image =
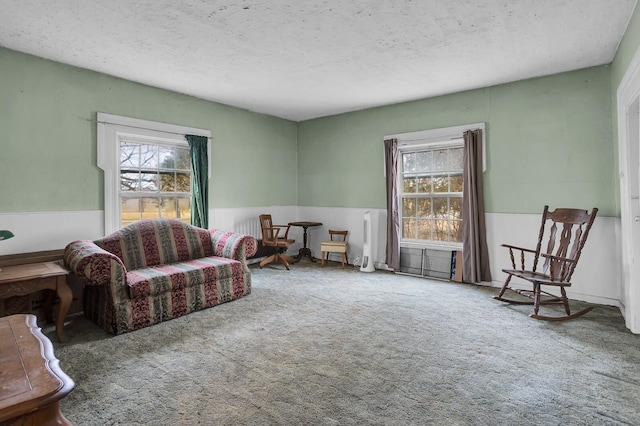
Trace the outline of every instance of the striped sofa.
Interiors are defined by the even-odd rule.
[[[135,330],[242,297],[251,292],[251,274],[245,259],[255,253],[257,245],[254,237],[218,230],[206,230],[171,219],[149,219],[133,223],[109,235],[94,241],[82,240],[68,244],[64,253],[64,261],[67,268],[84,283],[83,306],[85,315],[111,334],[119,334]]]

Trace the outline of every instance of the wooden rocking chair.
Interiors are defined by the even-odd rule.
[[[508,276],[499,294],[494,299],[514,304],[533,304],[533,312],[530,316],[538,320],[556,321],[572,319],[580,316],[590,311],[594,307],[589,307],[573,314],[571,313],[565,287],[571,287],[571,278],[580,257],[581,253],[598,210],[594,207],[590,214],[585,210],[565,208],[559,208],[550,213],[545,205],[536,249],[534,250],[503,244],[509,251],[512,269],[502,269]],[[566,315],[562,316],[543,316],[538,313],[542,304],[563,304]],[[509,286],[511,280],[513,276],[531,282],[533,286],[532,290],[515,289]],[[507,289],[529,298],[534,301],[523,301],[510,299],[503,297]],[[541,289],[542,285],[559,287],[560,297]],[[541,252],[542,245],[546,229],[549,224],[548,242],[546,252]],[[520,269],[517,268],[513,250],[520,252]],[[532,268],[528,271],[525,267],[525,257],[529,259],[533,257]],[[537,272],[537,268],[540,257],[544,257],[542,272]],[[557,250],[553,253],[557,242]],[[571,233],[575,225],[575,232]]]

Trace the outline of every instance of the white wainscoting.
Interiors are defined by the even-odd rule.
[[[285,225],[290,222],[297,220],[297,206],[264,206],[262,207],[234,208],[220,208],[210,209],[209,224],[209,228],[214,228],[232,231],[250,235],[258,239],[262,239],[259,219],[259,215],[264,214],[271,214],[272,218],[274,224]],[[288,237],[296,239],[296,245],[289,248],[290,253],[297,252],[297,247],[302,247],[302,238],[299,245],[295,233],[296,228],[292,228]]]
[[[620,307],[620,301],[622,297],[620,269],[621,262],[620,243],[620,218],[597,217],[590,232],[589,239],[582,253],[579,266],[573,276],[573,286],[566,291],[571,299]],[[314,256],[319,257],[320,242],[328,237],[328,229],[349,229],[349,259],[352,263],[358,256],[362,256],[363,242],[363,216],[366,211],[372,211],[373,231],[373,257],[375,268],[386,269],[385,259],[386,245],[386,210],[381,209],[298,207],[298,220],[322,221],[323,227],[309,229],[310,239],[309,244]],[[508,251],[499,245],[506,243],[527,247],[535,248],[540,224],[541,214],[516,214],[488,213],[486,218],[492,282],[481,284],[501,287],[505,277],[501,269],[510,267]],[[529,283],[522,283],[524,288],[529,288]],[[302,239],[301,233],[296,239]]]
[[[332,208],[318,207],[279,206],[267,206],[267,207],[233,208],[214,209],[210,211],[210,228],[227,229],[251,235],[257,238],[261,238],[258,216],[264,213],[271,214],[275,224],[285,224],[295,221],[308,221],[321,222],[323,226],[307,228],[308,238],[307,245],[311,250],[314,257],[320,257],[320,243],[329,239],[328,229],[348,230],[349,249],[348,254],[350,262],[362,256],[363,246],[363,218],[366,211],[372,211],[373,231],[374,236],[372,255],[376,268],[386,268],[385,261],[385,249],[386,237],[381,240],[378,236],[385,236],[386,211],[373,209]],[[288,250],[288,254],[295,255],[303,244],[303,229],[299,227],[291,227],[288,237],[297,241]]]
[[[373,244],[372,255],[375,267],[385,269],[386,219],[386,210],[343,208],[283,206],[271,206],[268,207],[234,208],[214,209],[210,211],[210,228],[227,229],[251,235],[257,238],[261,238],[258,216],[264,213],[271,214],[275,224],[285,224],[295,221],[310,221],[323,223],[321,227],[311,227],[307,229],[308,238],[307,245],[311,250],[314,257],[320,258],[320,243],[329,239],[328,229],[349,230],[348,240],[349,244],[348,256],[351,263],[358,257],[362,257],[364,232],[363,218],[366,211],[372,211]],[[289,237],[297,242],[288,249],[288,254],[295,255],[303,244],[303,229],[299,227],[290,227]],[[334,259],[330,256],[330,260],[339,260],[339,256]]]
[[[367,211],[371,211],[372,223],[372,258],[374,266],[379,269],[386,269],[385,257],[386,251],[386,210],[376,209],[323,207],[298,207],[298,220],[305,221],[315,221],[323,223],[323,227],[309,228],[309,238],[308,245],[314,257],[320,258],[320,243],[329,239],[328,229],[348,230],[348,258],[350,263],[363,256],[364,229],[364,215]],[[336,254],[335,258],[330,256],[330,260],[339,260],[340,256]],[[298,239],[302,240],[302,231],[300,230]]]
[[[101,209],[96,211],[67,211],[0,213],[0,229],[7,229],[13,232],[16,237],[0,242],[0,255],[14,254],[48,250],[62,249],[70,242],[81,239],[94,240],[104,236],[104,213]],[[261,213],[271,213],[276,224],[284,224],[297,220],[297,206],[292,206],[215,209],[210,209],[210,228],[226,229],[251,235],[257,238],[261,238],[261,233],[258,218]],[[302,246],[302,233],[299,245],[290,249],[292,253],[297,252],[296,248]],[[295,238],[296,232],[293,227],[292,232]]]
[[[103,210],[97,211],[71,211],[37,212],[0,213],[0,229],[8,229],[14,233],[14,238],[0,242],[0,255],[62,249],[70,242],[81,239],[96,239],[102,237],[104,230],[104,215]]]
[[[615,306],[620,306],[621,293],[621,279],[620,270],[621,264],[620,241],[620,219],[609,217],[597,217],[594,222],[577,268],[572,278],[573,286],[567,289],[567,293],[570,299]],[[505,243],[535,249],[541,219],[541,215],[527,214],[513,214],[491,213],[486,215],[487,239],[492,277],[491,285],[501,287],[506,276],[502,271],[503,268],[510,268],[508,249],[499,246]],[[529,284],[521,288],[531,288]]]
[[[328,229],[345,229],[349,231],[349,261],[353,263],[357,258],[362,256],[364,232],[363,218],[366,211],[372,211],[372,257],[376,268],[385,270],[386,220],[386,210],[381,209],[284,206],[265,206],[245,208],[215,208],[210,210],[210,227],[245,233],[261,239],[258,215],[269,212],[276,224],[286,224],[292,221],[320,221],[324,226],[308,229],[308,245],[315,257],[320,257],[320,243],[328,238]],[[0,229],[9,229],[15,234],[14,238],[0,242],[0,255],[59,249],[64,248],[69,242],[80,239],[97,239],[104,235],[104,215],[101,211],[68,211],[4,213],[0,214]],[[573,279],[574,285],[568,290],[569,298],[595,303],[621,306],[624,294],[621,288],[620,218],[597,217]],[[509,267],[508,251],[499,245],[505,243],[534,248],[539,227],[540,214],[516,214],[488,213],[486,218],[492,282],[482,284],[500,287],[504,278],[501,268]],[[296,244],[289,248],[289,254],[296,254],[303,242],[303,230],[299,227],[292,227],[289,236],[296,240]]]

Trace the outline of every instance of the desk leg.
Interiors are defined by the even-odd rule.
[[[53,323],[53,313],[52,315],[53,308],[53,304],[55,297],[55,292],[54,288],[49,290],[45,290],[45,298],[43,306],[45,317],[46,324],[50,324]]]
[[[57,277],[56,289],[60,302],[59,310],[56,325],[56,333],[60,342],[66,342],[68,339],[64,333],[64,321],[69,311],[72,300],[72,292],[67,283],[65,274]]]
[[[60,411],[60,401],[56,401],[37,410],[33,413],[20,418],[20,422],[16,422],[15,424],[28,424],[49,425],[72,426],[72,423],[68,421]]]

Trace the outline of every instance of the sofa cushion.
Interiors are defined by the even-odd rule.
[[[214,255],[210,234],[208,230],[195,227],[177,220],[155,219],[145,219],[131,224],[109,235],[94,241],[98,246],[120,258],[127,269],[131,271],[158,265],[166,265]]]
[[[242,263],[232,259],[217,257],[206,257],[204,258],[165,265],[161,265],[133,270],[127,273],[127,283],[129,291],[129,297],[133,299],[156,295],[182,288],[189,286],[198,286],[235,276],[242,276],[243,272]]]

